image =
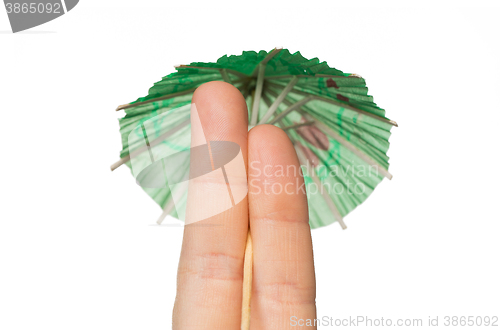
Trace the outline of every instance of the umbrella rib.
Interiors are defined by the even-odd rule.
[[[179,65],[174,67],[177,69],[188,68],[196,69],[211,70],[216,70],[218,71],[222,69],[223,68],[207,67],[196,66],[186,65]],[[230,73],[240,77],[240,78],[244,78],[248,76],[236,70],[235,70],[224,68],[227,72],[228,73]]]
[[[398,128],[398,124],[394,121],[379,116],[360,109],[358,109],[348,104],[343,103],[327,98],[321,96],[313,95],[316,100],[321,101],[342,107],[343,107],[356,112],[362,115],[366,115],[367,116],[375,119],[392,125]],[[299,90],[293,89],[292,92],[297,94],[307,96],[312,94],[305,92]],[[281,85],[269,82],[268,83],[269,85],[277,88],[282,86]]]
[[[343,218],[335,204],[329,196],[325,196],[321,188],[321,194],[331,212],[332,212],[343,229],[347,228],[343,220]],[[295,148],[300,163],[304,164],[305,162],[304,160],[305,156],[298,146],[297,147],[296,141],[291,135],[287,133]],[[292,126],[296,126],[298,127],[313,124],[313,120],[312,122],[308,122],[295,125],[290,126],[283,129],[286,130],[289,128],[292,128]],[[318,187],[323,186],[319,180],[316,176],[312,175],[311,177],[315,182]]]
[[[156,98],[151,99],[146,101],[121,105],[117,107],[116,111],[138,106],[158,101],[169,99],[175,97],[180,96],[191,93],[195,91],[197,87],[193,88],[179,92]]]
[[[121,105],[116,108],[116,111],[124,110],[125,109],[142,105],[158,101],[166,100],[172,98],[179,96],[181,96],[194,92],[198,87],[198,86],[187,90],[178,92],[155,98],[146,101]],[[232,82],[233,85],[239,83],[243,81],[242,79],[238,79],[237,81]]]
[[[276,47],[266,55],[266,56],[254,69],[251,76],[255,77],[256,75],[257,77],[258,69],[259,65],[262,64],[266,65],[274,56],[282,50],[282,48]]]
[[[328,103],[349,109],[358,113],[372,118],[389,124],[393,126],[398,127],[398,126],[397,122],[379,116],[360,109],[358,109],[350,105],[339,102],[334,100],[319,96],[313,96],[316,100]],[[300,92],[294,91],[298,94],[303,94]]]
[[[167,203],[162,213],[158,219],[157,222],[158,225],[161,225],[164,220],[168,214],[172,211],[175,205],[173,198],[172,196],[169,201]]]
[[[348,149],[365,162],[371,166],[376,166],[378,171],[380,171],[387,179],[391,180],[393,176],[386,169],[373,159],[355,146],[351,143],[332,130],[332,129],[309,114],[312,118],[313,117],[317,127],[323,131],[328,135],[334,139],[339,142]]]
[[[272,102],[271,101],[269,98],[269,96],[265,93],[263,93],[262,97],[267,106],[270,107]],[[279,120],[278,123],[280,127],[280,128],[285,129],[282,127],[286,127],[285,126],[282,120]]]
[[[306,118],[311,117],[315,123],[318,128],[322,129],[325,133],[351,151],[370,166],[376,166],[378,171],[379,169],[383,176],[391,180],[393,176],[381,165],[376,161],[358,148],[335,132],[329,127],[325,124],[319,120],[313,115],[301,109],[296,110]]]
[[[260,102],[263,86],[265,71],[265,64],[260,63],[262,64],[259,64],[258,74],[255,92],[253,104],[252,106],[251,125],[256,125],[258,118],[258,113]]]
[[[242,85],[240,91],[241,92],[245,101],[248,97],[249,93],[250,82],[247,82]]]
[[[326,204],[335,217],[342,228],[342,229],[346,229],[347,227],[344,222],[344,220],[337,207],[330,197],[325,195],[322,188],[321,194]],[[315,123],[315,121],[310,121],[286,127],[283,126],[282,118],[277,118],[277,120],[282,127],[283,130],[285,131],[307,125],[311,125]],[[304,164],[304,156],[300,148],[295,148],[298,157],[300,162]],[[263,98],[267,105],[270,106],[271,102],[266,94],[263,94],[262,98]],[[322,186],[320,180],[315,176],[311,176],[313,180],[315,180],[316,185]],[[296,147],[295,140],[287,132],[288,137]],[[275,97],[277,94],[270,90],[266,90]],[[290,105],[292,103],[284,98],[283,100],[285,103]]]
[[[337,218],[339,223],[343,229],[347,228],[345,224],[341,215],[332,199],[327,196],[325,196],[323,190],[321,190],[321,194],[328,206],[331,211]],[[300,162],[304,165],[306,156],[304,155],[302,150],[298,147],[294,138],[287,133],[287,134],[294,145]],[[311,175],[310,177],[314,180],[316,185],[319,187],[323,187],[320,181],[317,176]],[[309,115],[302,110],[298,112],[303,116]],[[304,125],[312,122],[301,123]],[[312,123],[317,123],[313,121]]]
[[[315,97],[312,96],[308,96],[299,101],[296,102],[291,105],[285,110],[280,113],[274,118],[270,122],[270,124],[273,124],[280,120],[290,113],[292,111],[299,107],[303,106],[305,104],[310,101]]]
[[[171,197],[170,199],[165,206],[162,213],[158,219],[157,222],[158,225],[161,225],[164,220],[169,213],[173,210],[175,206],[175,202],[173,196],[172,197],[173,193],[171,190]],[[180,194],[183,195],[187,192],[187,189],[185,188],[181,188]]]
[[[280,48],[276,48],[268,54],[256,67],[251,75],[253,76],[257,75],[257,80],[255,92],[254,101],[252,106],[251,121],[250,125],[255,126],[258,120],[258,113],[263,86],[264,79],[266,66],[269,61],[273,57],[283,49]]]
[[[328,207],[343,229],[347,228],[343,220],[343,218],[335,204],[329,195],[325,195],[322,184],[318,177],[312,173],[311,177],[320,190],[321,195],[325,201]],[[300,162],[302,165],[308,167],[304,164],[306,163],[306,158],[302,151],[294,142],[295,149]]]
[[[232,84],[231,80],[227,72],[227,69],[221,69],[219,70],[222,77],[225,82]]]
[[[315,124],[315,122],[313,121],[307,121],[307,122],[295,124],[296,125],[292,125],[282,128],[284,131],[292,129],[295,129],[304,126],[309,126]]]
[[[262,118],[259,123],[259,124],[263,124],[267,122],[268,120],[274,113],[278,108],[279,106],[283,101],[286,96],[293,88],[299,79],[295,76],[294,76],[287,85],[278,96],[269,108],[265,115]]]
[[[271,95],[275,98],[277,98],[278,94],[274,91],[270,89],[267,89],[265,93],[263,95],[266,102],[268,106],[269,107],[271,103],[269,98],[266,93],[269,93]],[[287,106],[291,106],[292,104],[292,102],[291,102],[285,97],[283,101]],[[278,121],[281,127],[285,127],[282,120],[284,118],[280,118]]]
[[[341,76],[322,74],[316,74],[312,76],[310,75],[304,74],[300,74],[302,75],[297,75],[296,76],[300,78],[323,78],[342,79],[363,78],[360,76],[352,76],[354,75],[348,76]],[[289,79],[293,77],[294,75],[278,75],[274,76],[269,76],[265,78],[266,80],[275,79]]]
[[[328,135],[339,142],[345,147],[350,150],[356,155],[368,164],[372,166],[376,166],[384,176],[390,180],[392,179],[392,174],[391,174],[377,162],[369,156],[364,153],[351,143],[343,138],[338,134],[332,130],[326,125],[320,121],[311,114],[299,108],[304,104],[300,105],[298,110],[296,104],[302,101],[297,102],[293,104],[288,100],[284,99],[284,104],[290,104],[289,108],[283,112],[277,117],[274,119],[272,123],[276,120],[287,115],[289,111],[295,110],[302,115],[308,116],[312,117],[317,127],[321,129]],[[268,90],[271,94],[271,95],[275,96],[276,94],[274,91]]]
[[[150,142],[149,144],[139,148],[133,151],[126,156],[122,158],[118,161],[111,165],[111,170],[113,171],[130,160],[148,149],[157,145],[167,138],[174,134],[191,122],[189,117],[188,119],[176,126],[172,129],[164,133],[157,138]]]

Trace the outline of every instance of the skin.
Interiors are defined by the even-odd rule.
[[[299,189],[303,183],[295,150],[286,133],[273,125],[260,125],[248,131],[248,114],[246,104],[239,90],[226,82],[210,82],[198,87],[193,96],[206,139],[210,141],[230,141],[238,143],[241,148],[248,176],[248,196],[230,209],[208,219],[186,225],[178,270],[177,291],[173,314],[173,329],[240,329],[244,254],[249,226],[253,242],[253,274],[250,329],[294,329],[290,323],[290,317],[295,315],[299,319],[312,319],[316,318],[315,293],[315,281],[312,246],[305,191]],[[187,207],[203,207],[203,201],[198,200]],[[202,186],[196,189],[209,189]]]

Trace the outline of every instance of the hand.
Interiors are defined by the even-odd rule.
[[[205,220],[186,225],[178,270],[177,293],[173,315],[173,329],[228,329],[240,329],[242,301],[243,265],[247,233],[250,227],[253,244],[253,272],[250,329],[282,329],[297,328],[291,326],[291,317],[298,319],[316,319],[315,294],[315,279],[312,247],[305,191],[300,189],[303,183],[295,150],[286,133],[272,125],[258,125],[248,132],[248,114],[246,104],[240,91],[228,83],[210,82],[201,86],[195,91],[192,101],[196,106],[207,141],[230,141],[238,143],[242,151],[248,176],[248,196],[231,209]],[[203,207],[203,201],[197,201],[189,207]]]

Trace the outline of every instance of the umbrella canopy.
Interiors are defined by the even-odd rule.
[[[390,130],[396,123],[386,118],[385,111],[374,103],[363,78],[357,75],[344,73],[315,58],[307,60],[298,52],[292,54],[286,49],[275,49],[269,52],[246,51],[239,55],[223,56],[214,63],[196,62],[175,67],[177,71],[166,76],[150,88],[148,95],[116,109],[125,111],[125,116],[119,120],[123,148],[120,155],[121,159],[111,166],[112,170],[124,164],[131,168],[137,179],[140,172],[142,183],[157,179],[155,169],[170,167],[163,161],[157,166],[150,166],[154,159],[154,147],[170,154],[190,149],[190,104],[195,89],[204,83],[211,81],[226,81],[240,90],[246,100],[249,111],[249,128],[262,124],[272,124],[281,128],[287,133],[295,147],[302,166],[309,207],[310,228],[321,227],[337,221],[345,229],[344,217],[367,198],[384,177],[390,178],[388,156]],[[169,214],[178,218],[176,208],[184,206],[175,204],[168,185],[156,186],[147,183],[140,186],[164,209],[158,224]],[[175,169],[179,176],[184,176],[189,167],[189,163],[178,163]]]

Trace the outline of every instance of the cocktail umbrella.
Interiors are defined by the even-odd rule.
[[[131,168],[143,189],[164,209],[158,221],[159,225],[168,214],[179,218],[179,210],[186,206],[175,202],[168,184],[157,186],[146,183],[158,178],[158,166],[150,166],[154,161],[153,147],[161,149],[169,154],[190,148],[190,126],[189,109],[193,93],[198,86],[210,81],[225,81],[232,84],[240,90],[246,100],[249,111],[249,129],[255,125],[270,124],[277,125],[287,133],[295,147],[303,171],[308,200],[310,227],[316,228],[330,224],[336,221],[345,229],[344,217],[367,198],[384,177],[391,179],[387,154],[391,127],[398,125],[385,117],[385,111],[374,103],[363,78],[357,75],[344,73],[315,58],[307,60],[298,52],[292,54],[286,49],[275,49],[269,52],[246,51],[239,55],[223,56],[214,63],[196,62],[176,67],[177,71],[164,77],[150,88],[148,95],[128,104],[119,106],[116,111],[125,110],[125,116],[119,120],[123,148],[120,155],[121,159],[111,166],[112,171],[124,164]],[[185,176],[190,163],[180,163],[169,170],[179,176]],[[251,247],[247,246],[245,277],[248,281],[251,270]],[[247,286],[243,304],[244,314],[248,312],[249,290]],[[164,170],[171,165],[163,160],[159,163]]]

